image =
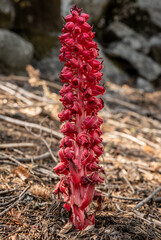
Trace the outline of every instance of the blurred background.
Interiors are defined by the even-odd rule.
[[[41,77],[45,78],[51,81],[58,80],[58,74],[62,67],[58,60],[59,48],[60,48],[58,40],[63,24],[63,20],[62,16],[69,14],[71,6],[75,3],[86,12],[90,14],[89,24],[94,24],[94,30],[96,33],[96,40],[98,41],[101,55],[104,59],[104,77],[115,83],[120,85],[127,84],[144,90],[150,92],[160,88],[161,84],[161,1],[159,0],[74,0],[0,0],[0,74],[25,74],[25,67],[30,64],[41,71]]]

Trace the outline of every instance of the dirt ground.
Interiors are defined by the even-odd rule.
[[[105,106],[99,115],[104,118],[103,131],[103,142],[105,150],[104,154],[100,161],[100,165],[104,167],[106,173],[104,184],[97,186],[97,189],[101,190],[105,198],[101,208],[96,214],[96,224],[80,232],[73,230],[68,220],[68,214],[62,207],[64,201],[58,201],[53,193],[54,186],[60,178],[52,170],[58,160],[59,141],[61,137],[59,120],[57,115],[61,108],[58,92],[61,86],[52,82],[39,79],[39,73],[32,69],[29,69],[30,78],[19,76],[0,76],[0,240],[37,240],[68,239],[72,240],[82,239],[99,240],[154,240],[161,239],[161,90],[153,93],[146,93],[140,90],[125,85],[121,87],[108,82],[106,86],[107,91],[104,97]],[[94,202],[91,207],[94,212],[96,207]]]

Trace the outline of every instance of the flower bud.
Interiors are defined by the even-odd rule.
[[[85,22],[85,23],[82,24],[81,27],[84,31],[91,31],[92,29],[92,28],[89,24]]]
[[[85,20],[84,19],[83,17],[79,17],[76,19],[76,23],[79,25],[83,24]]]
[[[90,142],[89,134],[85,133],[86,132],[82,132],[78,134],[76,140],[78,144],[85,146],[87,146]]]
[[[81,17],[85,19],[86,22],[89,18],[89,14],[83,13],[81,13]]]
[[[73,20],[73,16],[72,15],[68,15],[65,17],[65,21],[68,22],[69,22]]]
[[[70,32],[72,32],[74,28],[74,23],[72,22],[67,22],[65,26],[66,29]]]
[[[70,122],[68,121],[65,123],[64,124],[62,127],[61,132],[66,135],[69,136],[75,132],[75,126]]]

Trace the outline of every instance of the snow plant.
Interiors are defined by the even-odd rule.
[[[94,200],[100,201],[101,197],[101,194],[95,190],[95,185],[103,182],[103,178],[100,173],[104,173],[103,169],[98,164],[99,158],[103,152],[103,149],[100,126],[104,122],[98,115],[99,110],[103,109],[103,100],[95,96],[104,94],[105,88],[99,84],[103,75],[101,71],[103,67],[102,62],[99,57],[99,50],[96,43],[92,40],[96,34],[92,32],[92,28],[87,22],[90,14],[81,13],[82,10],[75,5],[71,10],[71,14],[65,17],[65,24],[62,30],[62,34],[59,39],[62,46],[59,57],[60,61],[65,63],[60,75],[61,82],[65,83],[60,91],[61,98],[60,100],[64,107],[63,111],[59,114],[60,121],[64,123],[60,131],[66,136],[61,140],[59,153],[60,161],[54,169],[58,175],[64,175],[55,187],[54,193],[57,193],[59,198],[63,195],[65,204],[64,207],[70,214],[70,220],[77,229],[81,230],[85,228],[89,225],[93,225],[95,220],[94,214],[89,214],[89,204]]]

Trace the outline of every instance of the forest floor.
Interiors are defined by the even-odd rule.
[[[103,129],[103,142],[105,150],[104,154],[100,161],[100,165],[106,170],[105,183],[96,187],[101,190],[105,198],[101,209],[96,214],[96,221],[95,226],[91,226],[80,232],[73,230],[68,221],[68,213],[62,208],[63,203],[57,200],[53,193],[54,186],[60,178],[52,170],[58,160],[59,141],[61,137],[59,120],[57,115],[61,108],[58,92],[61,86],[52,82],[39,79],[39,72],[29,67],[29,78],[20,76],[0,76],[0,240],[37,240],[68,239],[72,240],[83,239],[96,240],[100,239],[113,240],[156,240],[161,239],[161,91],[156,91],[152,93],[146,93],[140,90],[125,85],[121,87],[108,82],[106,86],[107,90],[104,98],[105,106],[100,115],[104,120]],[[97,208],[94,203],[91,208]]]

